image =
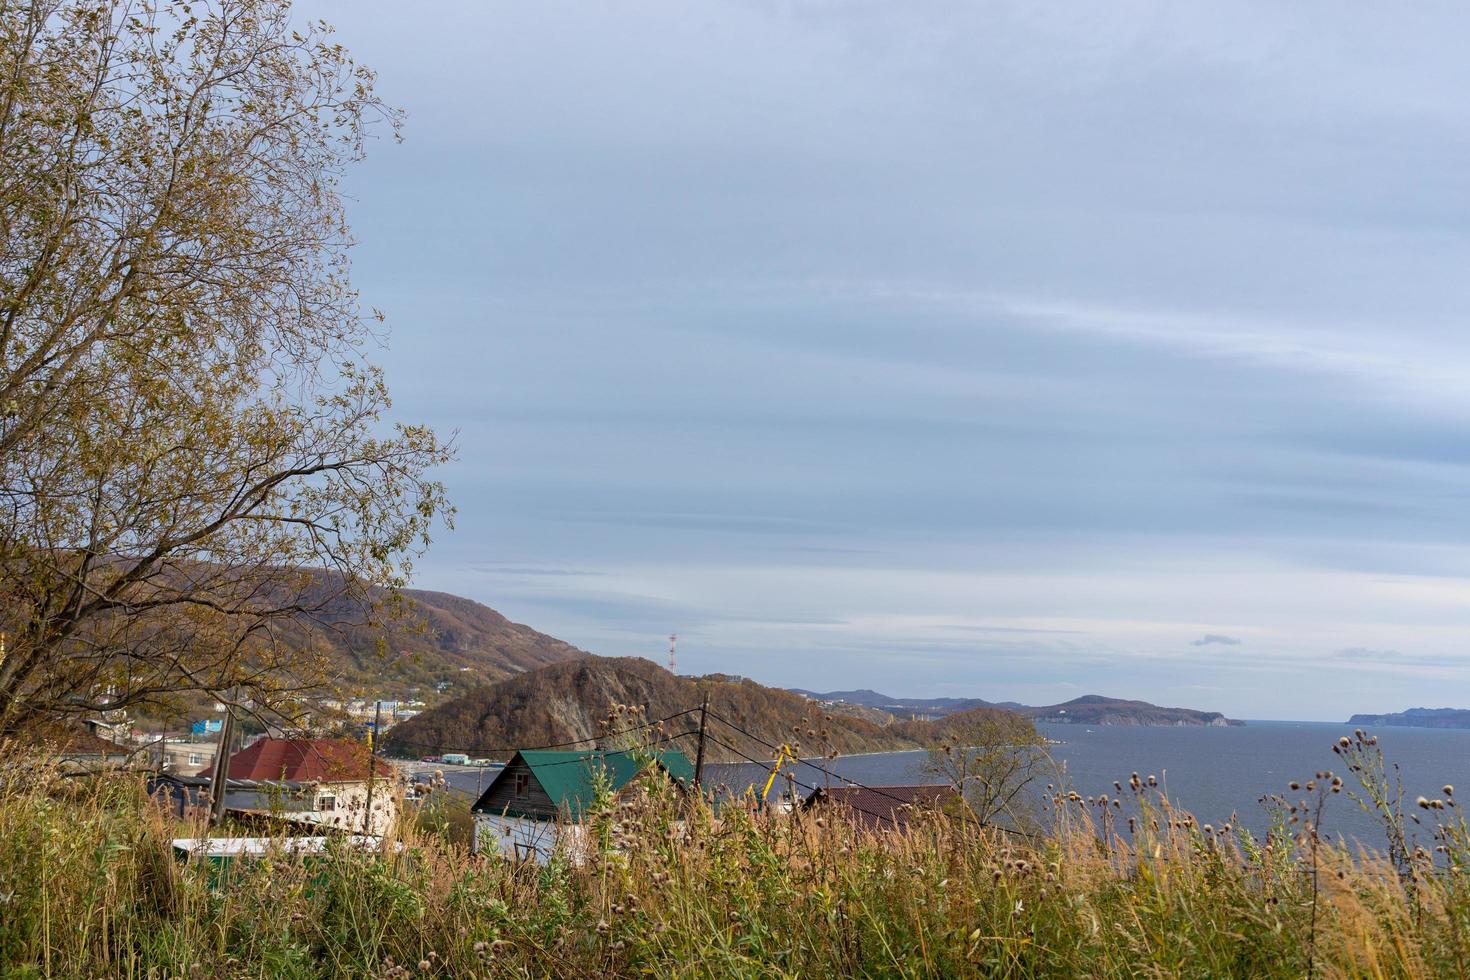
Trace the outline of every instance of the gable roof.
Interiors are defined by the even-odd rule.
[[[676,781],[692,784],[695,770],[686,756],[678,750],[576,751],[524,750],[516,753],[481,796],[472,809],[476,812],[500,812],[489,808],[487,800],[500,782],[514,777],[518,762],[524,763],[559,811],[579,820],[583,810],[595,799],[598,773],[605,773],[609,789],[616,793],[649,767],[654,766],[666,772]],[[505,812],[513,816],[522,816],[512,807]]]
[[[96,756],[104,758],[120,757],[125,758],[134,750],[99,737],[91,732],[67,729],[58,733],[56,741],[56,755],[61,758],[73,758],[87,756]]]
[[[952,786],[934,784],[923,785],[871,787],[847,785],[834,787],[818,787],[803,804],[804,810],[823,802],[840,809],[843,816],[864,829],[872,831],[901,829],[907,826],[914,811],[923,808],[941,808],[960,798]]]
[[[228,779],[239,780],[311,782],[365,782],[369,776],[370,753],[366,744],[340,739],[264,738],[230,757],[225,772]],[[393,767],[380,759],[370,760],[378,777],[391,777],[394,773]],[[215,766],[211,766],[200,775],[212,776]]]

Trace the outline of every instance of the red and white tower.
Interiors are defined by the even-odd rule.
[[[676,656],[677,634],[671,634],[669,637],[669,659],[668,668],[671,673],[677,673],[677,660]]]

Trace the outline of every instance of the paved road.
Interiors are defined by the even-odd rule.
[[[488,787],[500,770],[496,768],[455,765],[451,764],[430,764],[412,760],[389,760],[409,779],[420,773],[441,773],[451,793],[469,803],[475,802],[484,789]]]

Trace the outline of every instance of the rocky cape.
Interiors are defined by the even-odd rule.
[[[887,712],[896,719],[936,718],[977,708],[990,708],[1010,711],[1036,722],[1101,725],[1186,726],[1225,727],[1245,724],[1217,712],[1159,706],[1143,701],[1112,698],[1098,695],[1087,695],[1063,703],[1044,706],[1028,706],[1013,702],[991,702],[976,698],[898,698],[870,690],[837,691],[821,693],[795,689],[795,693],[841,709],[846,706]]]
[[[1470,709],[1442,708],[1424,708],[1420,707],[1394,713],[1374,714],[1359,713],[1351,716],[1346,724],[1362,726],[1415,727],[1445,729],[1470,729]]]

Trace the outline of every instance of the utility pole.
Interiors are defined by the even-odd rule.
[[[381,712],[382,702],[379,698],[375,703],[374,720],[369,739],[368,763],[369,767],[367,795],[364,822],[364,835],[372,835],[372,807],[375,783],[378,738],[381,722]]]
[[[709,693],[705,691],[700,711],[697,751],[694,778],[696,789],[702,787],[702,774],[704,765],[706,738],[706,725],[709,700]]]
[[[669,637],[669,673],[677,675],[677,658],[676,654],[677,642],[677,634],[671,634]]]
[[[225,814],[225,799],[227,791],[230,745],[233,734],[233,707],[234,691],[225,703],[225,713],[222,721],[211,785],[211,823],[216,825],[222,822]]]

